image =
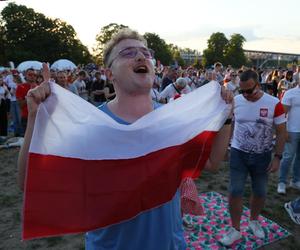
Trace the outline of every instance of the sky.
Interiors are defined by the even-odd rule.
[[[95,38],[103,26],[113,23],[126,25],[142,34],[146,32],[156,33],[168,43],[172,43],[180,47],[195,49],[201,52],[207,47],[207,40],[213,32],[223,32],[229,40],[231,34],[238,33],[247,38],[243,49],[292,53],[300,54],[300,0],[274,0],[270,1],[264,0],[181,0],[152,0],[148,1],[130,0],[86,0],[82,1],[62,0],[15,0],[14,3],[25,5],[51,18],[59,18],[73,26],[79,38],[90,50],[95,44]],[[6,5],[10,1],[0,2],[0,12]]]

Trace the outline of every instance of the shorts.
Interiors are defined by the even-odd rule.
[[[230,177],[229,192],[232,197],[242,197],[244,193],[244,187],[249,173],[251,180],[252,192],[254,196],[258,197],[265,198],[267,192],[268,174],[267,169],[271,161],[271,151],[266,152],[257,154],[258,153],[247,153],[237,149],[231,147],[230,158]]]

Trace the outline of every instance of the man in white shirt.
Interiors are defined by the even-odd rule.
[[[86,72],[82,70],[78,73],[78,77],[73,83],[73,85],[77,88],[79,96],[86,100],[88,100],[88,91],[86,89],[86,82],[85,84],[84,80],[87,76]]]
[[[229,82],[224,84],[225,88],[231,91],[233,94],[235,96],[239,94],[239,80],[238,76],[236,72],[232,71],[230,74],[230,80]]]
[[[186,94],[191,92],[191,90],[189,86],[188,87],[186,78],[180,77],[175,81],[177,82],[170,84],[160,93],[160,97],[163,98],[167,99],[167,101],[168,101],[173,98],[180,96],[183,94]]]
[[[280,174],[278,187],[277,191],[281,194],[285,194],[286,190],[287,178],[290,166],[293,161],[293,177],[290,183],[290,186],[299,190],[300,190],[300,81],[297,86],[287,91],[284,95],[282,101],[285,111],[287,115],[287,125],[288,139],[285,145],[283,156],[280,166]]]
[[[298,65],[297,68],[296,72],[294,72],[293,77],[293,81],[296,85],[300,83],[300,65]]]
[[[240,92],[243,93],[234,97],[234,112],[235,122],[230,157],[230,175],[229,198],[229,210],[231,218],[232,226],[220,241],[223,245],[229,246],[242,237],[240,231],[240,221],[242,212],[244,188],[248,175],[251,175],[252,193],[250,203],[250,217],[249,226],[254,235],[258,238],[264,239],[265,234],[259,222],[258,217],[265,204],[267,183],[269,173],[276,172],[279,168],[280,161],[284,145],[286,132],[285,125],[286,119],[282,105],[277,98],[263,92],[260,88],[257,72],[250,70],[243,72],[240,78]],[[272,151],[273,127],[275,127],[276,135],[275,153],[272,160]]]

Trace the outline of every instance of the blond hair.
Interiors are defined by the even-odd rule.
[[[147,46],[147,42],[145,38],[136,31],[132,30],[129,28],[124,28],[114,35],[112,37],[106,44],[104,48],[103,55],[103,61],[105,66],[108,66],[108,60],[112,51],[115,46],[123,40],[128,39],[132,39],[140,41],[146,46]]]

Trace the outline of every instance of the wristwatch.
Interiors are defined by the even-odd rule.
[[[277,157],[280,161],[282,158],[282,154],[278,154],[276,153],[275,152],[274,157]]]

